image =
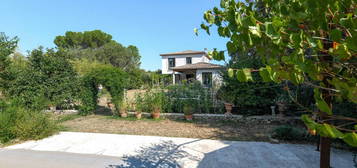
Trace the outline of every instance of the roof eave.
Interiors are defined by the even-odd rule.
[[[193,52],[191,53],[172,53],[164,54],[160,54],[160,56],[166,56],[181,55],[191,55],[189,54],[193,55],[204,54],[206,57],[207,55],[207,53],[205,52]]]

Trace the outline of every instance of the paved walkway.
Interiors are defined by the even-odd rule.
[[[229,141],[206,140],[186,138],[176,138],[149,136],[145,136],[87,133],[61,132],[60,134],[38,141],[32,141],[8,147],[4,149],[0,149],[0,167],[16,167],[37,168],[54,168],[58,167],[75,168],[130,168],[155,167],[166,168],[170,167],[199,168],[247,168],[251,167],[266,168],[286,168],[319,167],[319,153],[315,151],[315,147],[310,145],[276,144],[272,144],[264,142],[251,142]],[[333,150],[332,157],[332,166],[338,168],[346,168],[353,167],[352,154],[348,152],[337,150]]]

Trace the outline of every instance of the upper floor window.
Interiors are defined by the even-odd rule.
[[[175,67],[175,58],[168,58],[169,67]]]
[[[192,64],[192,57],[186,57],[186,64]]]

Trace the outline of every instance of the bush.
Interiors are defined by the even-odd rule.
[[[15,97],[25,105],[30,108],[36,108],[37,104],[33,104],[34,100],[42,98],[47,102],[46,106],[50,105],[53,106],[60,106],[63,108],[70,106],[78,99],[77,94],[79,90],[78,86],[79,82],[76,73],[68,60],[62,52],[51,49],[45,51],[41,48],[33,50],[27,58],[25,65],[17,65],[16,61],[13,61],[11,65],[7,69],[8,77],[4,90],[5,97]]]
[[[281,140],[285,140],[289,141],[294,140],[298,141],[302,140],[306,140],[306,139],[308,135],[304,129],[298,128],[292,126],[286,125],[282,125],[284,126],[280,126],[274,129],[273,132],[272,137]]]
[[[222,74],[223,79],[223,83],[222,87],[218,90],[218,97],[222,100],[226,102],[231,103],[238,107],[239,113],[245,115],[262,115],[271,113],[270,106],[274,104],[273,100],[277,96],[278,90],[280,86],[274,83],[268,82],[263,82],[258,72],[253,72],[252,75],[255,82],[242,82],[235,78],[229,77],[228,72],[224,71]],[[256,55],[254,51],[250,51],[249,53],[241,53],[238,55],[231,55],[231,59],[227,66],[229,68],[237,69],[248,68],[258,69],[264,66],[260,56]]]
[[[155,89],[150,89],[144,93],[135,95],[135,103],[136,111],[141,112],[153,112],[155,108],[159,108],[163,113],[164,102],[165,96],[162,90],[163,89],[157,88]]]
[[[172,85],[162,88],[161,87],[148,89],[145,93],[135,94],[135,107],[137,111],[146,112],[152,112],[154,107],[160,107],[162,112],[173,113],[183,113],[183,108],[185,104],[189,103],[193,110],[192,113],[223,113],[223,108],[224,108],[222,103],[218,103],[214,100],[213,93],[211,89],[204,88],[198,81],[193,83],[187,83]]]
[[[186,101],[190,101],[193,108],[195,109],[194,112],[201,113],[223,113],[222,107],[214,100],[213,90],[204,87],[198,82],[194,82],[192,83],[185,83],[181,84],[171,85],[166,88],[164,103],[164,111],[166,112],[183,113],[183,106]]]
[[[48,115],[40,111],[26,109],[20,104],[13,100],[9,102],[0,101],[0,142],[4,143],[16,138],[23,140],[34,139],[39,139],[48,136],[52,134],[56,131],[56,124],[50,119]]]

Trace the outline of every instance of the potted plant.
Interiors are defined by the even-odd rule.
[[[192,121],[193,117],[193,110],[194,110],[192,106],[192,105],[187,102],[185,102],[183,108],[184,115],[186,120],[191,121]]]
[[[135,112],[135,116],[137,119],[141,119],[142,118],[142,114],[141,111],[137,111]]]
[[[142,108],[140,103],[139,103],[135,105],[135,116],[137,119],[141,119],[142,117]]]
[[[153,119],[157,119],[160,118],[161,109],[162,103],[162,93],[160,92],[152,92],[151,95],[151,99],[150,103],[151,109],[150,107],[151,111],[151,114]]]
[[[218,94],[218,96],[222,101],[223,99],[223,103],[226,110],[226,113],[224,114],[232,114],[232,110],[234,106],[234,103],[233,103],[235,99],[234,95],[230,92],[224,89],[220,89],[217,94]]]
[[[291,101],[291,100],[288,95],[283,93],[284,94],[279,94],[274,100],[274,101],[278,108],[279,114],[280,117],[284,116],[284,110],[285,112],[288,108],[288,106]]]
[[[224,107],[225,105],[226,113],[224,114],[232,114],[232,110],[234,106],[233,101],[234,103],[234,96],[226,91],[221,91],[220,95],[222,99],[224,102]]]
[[[155,119],[159,119],[160,118],[161,108],[157,106],[156,105],[153,109],[152,113],[151,114],[152,118]]]
[[[127,104],[124,100],[120,105],[119,110],[120,116],[124,118],[126,118],[128,116],[127,112],[127,108],[128,108]]]
[[[142,96],[138,94],[136,94],[135,97],[135,101],[132,107],[134,107],[135,111],[135,116],[137,119],[141,119],[142,117],[142,112],[144,111],[143,102],[144,104],[143,100],[144,101]]]

